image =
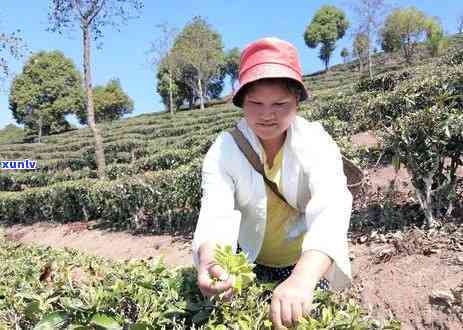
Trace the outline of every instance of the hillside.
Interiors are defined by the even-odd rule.
[[[350,305],[347,315],[382,320],[377,327],[361,325],[357,329],[398,329],[397,325],[385,328],[384,321],[400,320],[404,328],[456,329],[463,321],[463,284],[461,277],[463,254],[463,168],[457,164],[455,172],[458,177],[454,190],[454,200],[449,215],[440,217],[438,228],[426,229],[426,219],[414,193],[418,176],[401,164],[398,172],[394,172],[393,148],[400,144],[384,131],[401,122],[411,130],[404,132],[404,140],[432,134],[439,134],[439,149],[434,145],[416,146],[416,157],[425,157],[429,152],[448,147],[448,140],[463,121],[448,121],[445,133],[434,133],[433,120],[441,117],[425,117],[440,107],[461,117],[463,106],[463,34],[453,36],[452,50],[438,59],[423,56],[409,68],[395,56],[380,54],[374,56],[376,77],[360,79],[354,63],[333,66],[327,73],[313,73],[304,77],[306,85],[312,92],[312,98],[301,104],[299,114],[310,120],[319,120],[338,143],[343,153],[359,165],[366,174],[365,186],[355,198],[348,238],[353,263],[354,287],[336,298],[337,303],[351,300],[365,311],[365,316],[356,305]],[[5,250],[2,263],[18,272],[18,279],[29,276],[23,265],[28,258],[37,258],[39,263],[45,263],[48,251],[42,249],[26,248],[13,242],[36,233],[35,242],[44,241],[53,230],[39,224],[62,224],[54,234],[73,229],[89,238],[79,246],[89,246],[89,240],[103,237],[105,249],[112,249],[115,241],[102,234],[92,235],[91,230],[107,228],[131,237],[123,241],[129,251],[133,233],[191,237],[199,211],[201,198],[201,161],[218,133],[232,127],[242,116],[241,110],[230,104],[219,104],[205,110],[180,111],[172,118],[169,113],[140,115],[99,126],[104,138],[107,180],[97,179],[91,130],[87,128],[45,137],[42,144],[14,143],[0,145],[0,159],[37,159],[39,167],[37,171],[5,170],[0,174],[0,223],[8,232],[5,240],[0,233],[0,244]],[[176,314],[181,322],[196,323],[190,316],[201,309],[200,322],[209,316],[239,318],[240,313],[225,306],[218,315],[213,313],[210,305],[200,305],[192,273],[184,271],[169,275],[161,269],[154,271],[143,262],[119,267],[150,276],[166,274],[161,289],[177,288],[168,301],[179,301],[174,310],[161,305],[162,315],[150,309],[152,318],[160,318],[167,323]],[[125,284],[110,282],[126,275],[111,263],[100,268],[112,278],[99,282],[101,293],[110,286],[119,296]],[[77,253],[51,251],[64,270],[77,257]],[[9,292],[16,297],[10,285],[0,283],[0,330],[3,318],[11,314],[2,309],[2,292]],[[458,138],[460,131],[445,157],[460,156]],[[78,256],[95,281],[94,261]],[[184,301],[184,293],[201,307],[193,307]],[[66,295],[74,292],[73,281],[66,283]],[[29,271],[37,275],[42,269],[35,263]],[[173,276],[186,278],[184,282],[168,282]],[[157,285],[144,282],[145,289],[157,289]],[[240,307],[257,301],[252,298],[245,302],[240,300]],[[431,129],[423,133],[419,130],[422,123]],[[138,282],[129,288],[131,294],[138,289]],[[42,284],[28,286],[29,294]],[[261,313],[259,306],[252,305],[252,310]],[[72,305],[69,297],[61,303]],[[78,281],[79,290],[86,291]],[[336,309],[346,304],[336,303]],[[436,111],[436,116],[446,114]]]
[[[346,92],[360,79],[359,64],[357,60],[343,64],[339,64],[331,66],[328,72],[320,71],[305,75],[304,79],[307,88],[314,92],[314,96],[322,96],[336,93],[341,91]],[[400,54],[379,52],[372,55],[373,71],[374,75],[380,75],[386,73],[396,72],[407,68],[408,64],[404,60]],[[428,52],[423,45],[419,45],[415,56],[415,60],[412,67],[419,66],[433,61]],[[449,48],[455,50],[463,47],[463,34],[457,34],[449,37]],[[368,76],[368,71],[363,74]]]
[[[128,185],[132,175],[141,175],[150,181],[162,171],[166,171],[174,181],[197,169],[202,157],[218,133],[233,126],[242,116],[241,110],[230,104],[222,104],[204,110],[180,111],[172,118],[169,113],[157,114],[147,114],[99,125],[104,141],[107,167],[106,174],[110,181],[101,184],[110,191],[117,185],[118,179]],[[320,120],[336,140],[345,154],[361,165],[367,165],[368,159],[353,150],[349,140],[352,135],[363,131],[379,129],[374,126],[386,119],[411,89],[424,87],[416,85],[422,81],[421,77],[434,75],[444,83],[449,80],[433,65],[442,59],[424,58],[413,67],[405,68],[396,57],[380,54],[373,59],[377,65],[374,71],[387,71],[371,80],[364,80],[362,84],[358,84],[358,72],[352,71],[353,63],[334,66],[329,72],[309,75],[304,78],[315,95],[312,99],[301,104],[300,115],[311,120]],[[50,195],[54,184],[56,189],[69,191],[80,186],[87,187],[88,180],[97,181],[92,135],[89,127],[43,138],[43,143],[20,143],[0,145],[0,158],[8,160],[17,159],[34,159],[38,161],[38,171],[4,171],[0,176],[4,212],[0,212],[0,218],[12,220],[11,208],[4,202],[36,199],[39,195]],[[57,220],[64,221],[76,220],[83,217],[99,217],[105,213],[97,206],[95,214],[87,210],[66,210],[48,211],[37,209],[31,215],[34,220],[45,220],[52,216]],[[453,45],[463,45],[463,35],[453,37]],[[183,202],[173,208],[191,208],[193,204]],[[390,81],[388,90],[381,90],[384,81]],[[133,217],[133,209],[128,210],[124,217]]]

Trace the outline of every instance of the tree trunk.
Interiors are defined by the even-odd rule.
[[[170,114],[173,115],[174,115],[173,101],[172,84],[172,75],[170,71],[169,74],[169,100]]]
[[[409,34],[407,37],[407,41],[404,46],[405,55],[407,64],[411,64],[412,53],[412,49],[411,42]]]
[[[39,130],[38,135],[39,133],[38,139],[38,143],[41,143],[42,131],[43,122],[42,119],[42,115],[39,115]]]
[[[369,76],[371,80],[373,77],[372,69],[371,54],[370,50],[368,50],[368,60]]]
[[[419,189],[416,189],[415,193],[421,207],[425,215],[426,221],[428,228],[432,228],[437,224],[434,218],[432,204],[431,188],[432,184],[432,174],[429,174],[427,178],[423,178],[424,184],[424,191],[420,191]]]
[[[202,85],[201,80],[199,75],[198,80],[198,85],[200,101],[200,110],[204,110],[204,105],[203,96]]]
[[[94,136],[95,142],[95,149],[96,161],[98,177],[102,179],[105,178],[105,160],[104,149],[101,135],[95,123],[95,118],[92,86],[90,53],[91,49],[91,35],[90,26],[86,25],[88,26],[83,27],[83,36],[84,58],[84,84],[85,84],[88,118],[88,124],[92,131]]]

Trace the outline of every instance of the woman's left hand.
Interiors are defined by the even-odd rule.
[[[312,308],[313,292],[315,288],[316,284],[306,278],[302,278],[292,275],[276,287],[273,293],[270,309],[270,316],[275,329],[281,329],[283,326],[288,327],[296,326],[297,324],[303,316],[309,315]]]

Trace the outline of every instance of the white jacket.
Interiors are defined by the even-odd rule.
[[[295,120],[288,129],[283,147],[283,162],[281,172],[282,183],[280,191],[292,206],[303,211],[293,224],[288,233],[288,238],[295,237],[304,232],[302,251],[313,249],[323,252],[334,260],[325,276],[333,289],[348,287],[352,283],[351,268],[348,250],[347,235],[352,207],[352,195],[348,189],[341,156],[338,146],[319,122],[310,122],[297,115]],[[201,244],[206,241],[230,244],[235,252],[238,243],[247,255],[249,261],[254,262],[263,243],[267,216],[267,199],[265,185],[262,175],[255,171],[234,141],[230,133],[225,131],[220,133],[206,154],[202,169],[202,196],[200,212],[192,244],[193,262],[197,269],[199,265],[198,250]],[[263,146],[243,117],[238,123],[239,128],[262,160]]]

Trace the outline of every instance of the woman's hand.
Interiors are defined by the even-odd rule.
[[[270,316],[275,329],[281,329],[283,326],[288,327],[296,326],[302,317],[310,314],[312,307],[313,294],[316,284],[312,281],[305,278],[298,277],[293,274],[279,285],[275,289],[272,296],[270,311]]]
[[[224,301],[229,301],[233,294],[233,284],[231,276],[218,264],[211,264],[200,268],[198,274],[198,286],[203,296],[210,297],[223,293],[221,299]],[[219,279],[219,282],[214,282],[213,279]]]

